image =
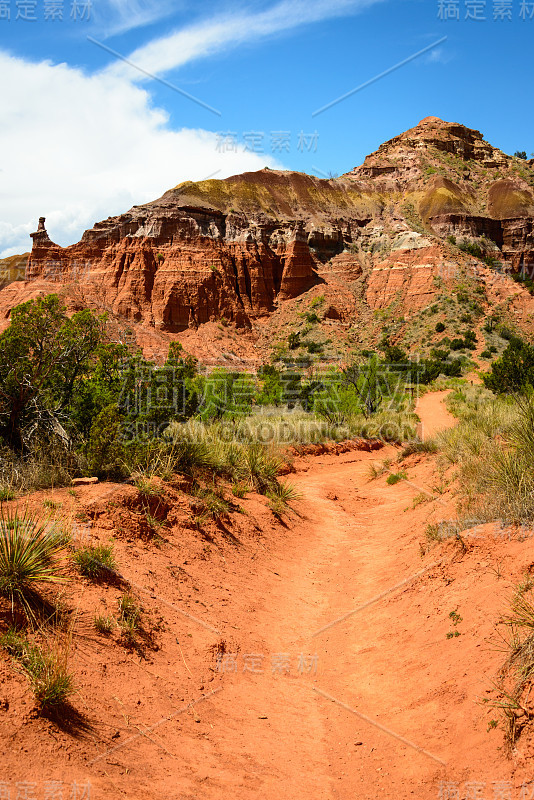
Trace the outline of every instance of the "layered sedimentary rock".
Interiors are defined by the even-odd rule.
[[[26,267],[28,261],[29,253],[24,254],[11,256],[0,260],[0,289],[5,286],[13,282],[24,280]]]
[[[429,116],[414,128],[386,142],[359,167],[338,178],[323,180],[299,173],[265,170],[224,179],[181,184],[156,200],[99,223],[85,233],[79,243],[63,249],[51,241],[41,218],[27,267],[26,280],[82,286],[84,296],[121,317],[170,333],[224,318],[242,327],[273,311],[279,301],[294,298],[333,275],[351,285],[363,273],[368,276],[364,295],[371,308],[383,307],[401,295],[417,308],[432,299],[434,277],[447,254],[440,242],[450,236],[471,239],[485,238],[498,256],[515,270],[534,269],[534,163],[506,155],[486,142],[478,131]]]

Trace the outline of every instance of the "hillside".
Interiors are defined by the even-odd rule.
[[[429,116],[412,129],[381,145],[363,164],[340,177],[324,180],[303,174],[266,169],[225,179],[180,184],[157,200],[96,224],[78,243],[63,249],[50,241],[43,218],[34,237],[24,282],[10,285],[0,293],[0,304],[6,323],[10,307],[31,296],[60,291],[71,308],[105,308],[117,324],[120,336],[137,341],[151,357],[161,358],[170,340],[178,338],[201,360],[227,363],[258,362],[283,351],[290,333],[306,329],[304,317],[315,303],[311,336],[321,345],[325,358],[336,358],[350,350],[376,344],[384,336],[412,351],[423,352],[437,343],[435,324],[444,321],[453,339],[467,325],[475,328],[488,313],[497,311],[529,337],[534,303],[527,289],[508,275],[530,276],[534,265],[534,162],[508,156],[486,142],[479,132]]]
[[[39,515],[44,508],[73,529],[75,548],[112,545],[117,566],[109,575],[90,579],[71,564],[66,585],[45,592],[57,613],[67,618],[68,665],[76,690],[60,715],[38,713],[26,676],[6,642],[5,632],[10,613],[6,598],[1,601],[3,648],[0,654],[0,727],[6,743],[4,758],[5,787],[14,793],[30,777],[36,796],[43,796],[53,781],[64,797],[147,798],[298,798],[304,793],[323,800],[387,798],[434,800],[448,787],[468,797],[473,785],[506,787],[507,797],[526,798],[532,787],[532,734],[528,726],[511,749],[506,743],[506,720],[493,688],[505,653],[494,626],[508,611],[513,586],[532,591],[530,543],[510,527],[496,537],[493,525],[479,525],[456,539],[432,540],[427,532],[441,520],[453,520],[458,486],[453,469],[442,470],[436,456],[421,452],[406,456],[390,444],[372,452],[351,446],[313,446],[294,458],[292,480],[304,496],[282,523],[255,492],[232,502],[225,515],[198,523],[184,476],[129,485],[108,483],[35,493],[23,499],[26,509]],[[418,410],[425,428],[448,426],[455,420],[443,409],[444,393],[426,394]],[[130,631],[119,611],[126,591],[135,598],[139,617]],[[387,477],[401,469],[404,479],[396,484]]]
[[[350,173],[328,180],[266,169],[221,180],[181,184],[154,201],[97,224],[70,248],[54,244],[41,217],[22,281],[19,256],[5,261],[6,284],[0,292],[0,721],[4,755],[0,799],[239,798],[345,800],[526,799],[533,796],[534,565],[531,550],[534,515],[534,346],[533,248],[534,163],[495,150],[478,132],[431,117],[386,143]]]

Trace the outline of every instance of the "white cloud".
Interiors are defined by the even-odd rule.
[[[91,6],[91,17],[97,29],[103,32],[106,38],[154,23],[185,7],[185,0],[180,1],[176,0],[101,0]]]
[[[155,199],[167,189],[184,180],[200,180],[216,172],[219,178],[268,165],[278,166],[272,157],[243,152],[217,153],[215,134],[204,130],[172,129],[166,111],[152,106],[150,94],[135,83],[146,76],[115,58],[103,71],[91,76],[66,64],[32,63],[0,51],[0,74],[10,77],[0,85],[0,106],[2,110],[0,172],[0,257],[27,250],[31,244],[28,233],[35,229],[39,216],[45,215],[50,236],[62,246],[78,240],[83,230],[104,217],[124,211],[133,205]],[[354,12],[384,0],[281,0],[267,10],[238,12],[209,19],[148,43],[128,57],[149,72],[163,73],[199,58],[297,26]],[[169,2],[185,4],[187,0],[105,0],[108,17],[116,22],[106,33],[144,25],[167,12]]]
[[[240,152],[218,153],[216,134],[202,130],[172,130],[165,111],[152,107],[149,93],[123,79],[106,75],[89,76],[64,64],[54,65],[49,62],[31,63],[0,52],[0,74],[10,75],[0,88],[0,104],[2,109],[0,177],[0,257],[28,250],[31,244],[28,234],[36,228],[38,217],[45,215],[50,238],[63,245],[77,241],[84,230],[98,220],[126,210],[134,204],[150,201],[183,180],[200,180],[219,170],[218,178],[275,164],[274,160],[264,155]]]
[[[209,56],[224,49],[297,27],[361,10],[383,0],[282,0],[269,9],[258,13],[244,12],[227,14],[175,31],[168,35],[154,40],[131,53],[127,58],[146,72],[162,74],[199,58]],[[124,62],[116,60],[105,70],[106,74],[141,81],[147,77]]]

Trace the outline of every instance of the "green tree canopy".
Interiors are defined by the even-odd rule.
[[[490,371],[482,376],[485,386],[498,394],[508,394],[519,392],[528,386],[534,386],[534,348],[517,337],[512,337],[508,346],[500,358],[493,363]]]
[[[103,337],[104,317],[97,317],[88,311],[81,311],[68,318],[66,311],[56,294],[26,302],[12,310],[10,327],[0,335],[0,435],[15,449],[22,450],[23,430],[30,431],[42,427],[59,432],[63,430],[60,420],[74,393],[77,381],[85,371]]]

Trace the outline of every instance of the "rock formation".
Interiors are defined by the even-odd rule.
[[[508,156],[485,141],[478,131],[429,116],[415,127],[383,144],[358,167],[337,179],[323,180],[303,174],[266,169],[225,179],[182,183],[156,200],[96,224],[78,243],[64,249],[51,241],[41,217],[27,266],[26,281],[80,287],[85,298],[123,318],[165,332],[174,333],[224,318],[239,327],[250,327],[255,320],[271,313],[281,301],[295,298],[335,273],[347,285],[366,275],[365,298],[370,308],[381,308],[401,296],[416,309],[433,300],[433,275],[449,257],[445,238],[485,239],[500,260],[508,262],[513,270],[534,269],[534,162]]]

